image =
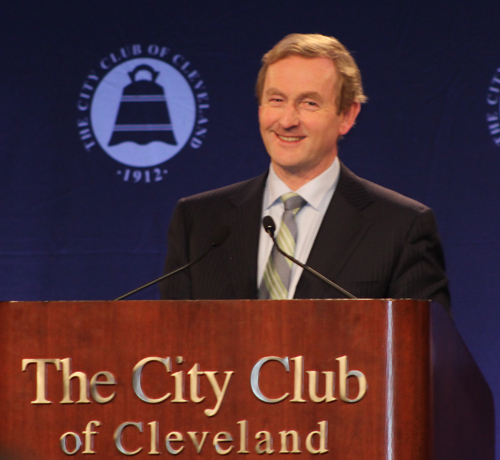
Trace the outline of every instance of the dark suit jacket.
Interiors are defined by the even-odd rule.
[[[448,281],[445,274],[443,253],[433,213],[429,208],[417,202],[358,177],[342,165],[338,185],[322,223],[308,259],[307,264],[359,298],[398,298],[433,299],[449,309]],[[160,285],[161,297],[165,299],[257,299],[257,264],[262,202],[267,173],[254,179],[180,200],[174,212],[169,229],[169,244],[165,272],[172,271],[205,252],[221,224],[227,224],[232,232],[220,247],[214,248],[208,256],[189,269],[175,275]],[[343,295],[308,273],[304,271],[297,286],[294,298],[342,298]]]

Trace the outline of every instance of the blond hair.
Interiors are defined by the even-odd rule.
[[[262,66],[258,75],[256,87],[256,95],[260,105],[262,96],[266,74],[269,66],[291,55],[301,56],[307,58],[326,57],[332,60],[339,74],[337,105],[339,114],[346,111],[356,102],[363,103],[368,99],[363,92],[360,70],[349,52],[336,38],[317,34],[290,34],[279,42],[268,52],[262,57]]]

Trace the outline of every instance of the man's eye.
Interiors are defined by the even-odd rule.
[[[317,107],[318,105],[318,104],[312,101],[305,101],[305,104],[308,106],[313,107]]]

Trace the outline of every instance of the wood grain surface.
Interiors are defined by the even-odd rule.
[[[445,426],[433,410],[436,400],[443,406],[442,393],[453,399],[452,384],[460,373],[469,373],[472,387],[477,384],[485,396],[467,408],[489,405],[488,387],[459,338],[447,345],[446,356],[439,355],[441,330],[455,331],[452,322],[445,318],[433,323],[433,310],[428,302],[405,300],[295,300],[287,301],[202,301],[38,302],[0,303],[0,356],[3,367],[0,380],[0,446],[7,460],[27,459],[50,460],[68,458],[61,448],[60,439],[67,432],[66,449],[77,457],[101,459],[126,458],[113,438],[119,425],[132,422],[122,430],[122,448],[138,457],[221,458],[255,458],[269,455],[257,453],[256,448],[272,450],[273,457],[318,457],[313,453],[321,448],[321,430],[325,434],[326,452],[318,456],[335,459],[432,459],[437,449],[436,443],[450,438],[434,431]],[[117,393],[109,403],[98,403],[89,391],[89,403],[80,402],[80,384],[77,376],[70,381],[72,403],[63,403],[63,372],[52,363],[46,364],[46,398],[51,404],[33,404],[37,396],[37,365],[35,359],[61,360],[71,358],[71,373],[82,372],[88,381],[98,372],[107,371],[116,379],[116,385],[97,385],[97,391],[103,399]],[[347,356],[349,371],[359,371],[367,381],[367,391],[358,402],[343,401],[340,392],[342,356]],[[250,378],[254,365],[265,357],[289,358],[289,373],[281,361],[271,360],[262,365],[259,381],[261,393],[272,400],[290,394],[279,403],[265,403],[252,392]],[[334,372],[333,402],[313,402],[309,391],[310,375],[307,371],[317,371],[319,383],[312,394],[325,395],[325,372]],[[142,359],[159,358],[144,365],[140,384],[146,398],[159,399],[171,393],[163,402],[149,403],[140,399],[132,386],[133,369]],[[463,365],[439,380],[440,370],[433,365],[433,356],[450,363],[461,346]],[[279,453],[294,446],[282,443],[280,432],[295,430],[300,438],[299,453]],[[349,392],[343,399],[357,399],[360,379],[354,375],[345,379]],[[217,391],[229,379],[223,399]],[[204,372],[215,372],[216,387]],[[170,358],[170,370],[158,360]],[[182,449],[176,456],[167,449],[167,435],[171,451]],[[193,395],[190,390],[199,380],[199,388]],[[266,431],[273,444],[262,442],[266,435]],[[75,435],[83,444],[76,450]],[[446,458],[446,449],[441,449],[440,460]],[[200,373],[192,378],[193,369]]]

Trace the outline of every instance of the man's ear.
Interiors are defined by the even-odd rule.
[[[361,109],[361,104],[358,102],[354,102],[349,109],[345,111],[342,115],[343,119],[341,122],[339,132],[340,135],[344,135],[348,133],[354,124],[359,113]]]

